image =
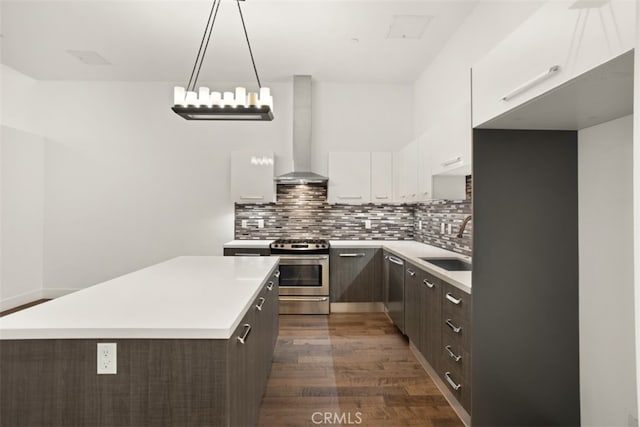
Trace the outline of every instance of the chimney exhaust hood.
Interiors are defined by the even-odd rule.
[[[293,81],[293,172],[278,176],[274,179],[277,184],[292,184],[325,183],[329,180],[327,177],[311,172],[311,140],[312,136],[311,127],[312,107],[311,76],[305,75],[295,75]]]

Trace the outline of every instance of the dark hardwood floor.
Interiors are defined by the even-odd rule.
[[[359,313],[355,314],[307,315],[302,316],[290,315],[280,316],[280,332],[268,385],[262,401],[260,416],[260,426],[360,425],[367,426],[463,426],[460,420],[411,352],[407,341],[382,313]]]
[[[33,306],[49,301],[51,300],[49,299],[38,299],[40,300],[33,301],[4,311],[0,312],[0,317],[14,313]]]

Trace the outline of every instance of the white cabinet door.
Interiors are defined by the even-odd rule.
[[[393,186],[394,202],[399,203],[405,202],[402,196],[403,178],[403,153],[400,151],[393,153]]]
[[[393,202],[394,193],[393,188],[394,173],[393,168],[393,153],[389,152],[371,152],[371,201],[375,203],[388,203]]]
[[[427,201],[433,199],[432,188],[433,162],[433,149],[432,142],[430,138],[430,133],[427,131],[418,138],[418,201]]]
[[[547,2],[527,20],[473,67],[473,126],[479,126],[488,121],[633,48],[635,44],[635,1],[625,0],[595,1],[553,0]],[[554,72],[549,71],[555,66],[560,67]]]
[[[367,203],[371,201],[371,154],[368,152],[329,152],[329,174],[328,201],[331,203],[348,203],[352,204]]]
[[[468,104],[459,104],[448,116],[430,129],[428,133],[432,152],[432,174],[471,174],[471,155],[472,139],[471,112]]]
[[[403,148],[404,153],[403,158],[403,166],[405,170],[404,174],[405,178],[404,186],[404,192],[406,196],[406,201],[409,203],[413,203],[419,201],[418,192],[418,140],[414,140]]]
[[[274,164],[274,157],[273,153],[260,153],[241,151],[235,151],[231,153],[231,196],[233,201],[239,203],[266,203],[275,201]]]

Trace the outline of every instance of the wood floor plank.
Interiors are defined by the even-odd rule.
[[[344,417],[351,417],[351,421],[362,420],[358,425],[391,427],[401,426],[457,427],[464,426],[453,410],[411,352],[407,341],[382,313],[359,313],[355,314],[307,315],[284,315],[280,317],[280,332],[268,385],[261,404],[260,426],[316,426],[325,413],[346,424]]]

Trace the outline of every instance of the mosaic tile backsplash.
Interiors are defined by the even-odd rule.
[[[467,227],[462,240],[456,237],[459,228],[466,216],[471,214],[471,181],[469,176],[467,182],[467,201],[434,201],[413,205],[379,204],[348,205],[327,203],[327,186],[320,184],[298,185],[277,185],[277,203],[261,204],[235,204],[235,238],[239,240],[273,239],[282,238],[321,238],[339,240],[415,240],[470,256],[471,252],[471,222]],[[442,222],[452,225],[452,234],[440,234],[440,226]],[[365,220],[371,220],[371,229],[365,229]],[[258,228],[257,224],[260,219],[264,220],[264,228]],[[242,220],[247,220],[247,228],[242,228]],[[418,225],[422,220],[422,230]]]

